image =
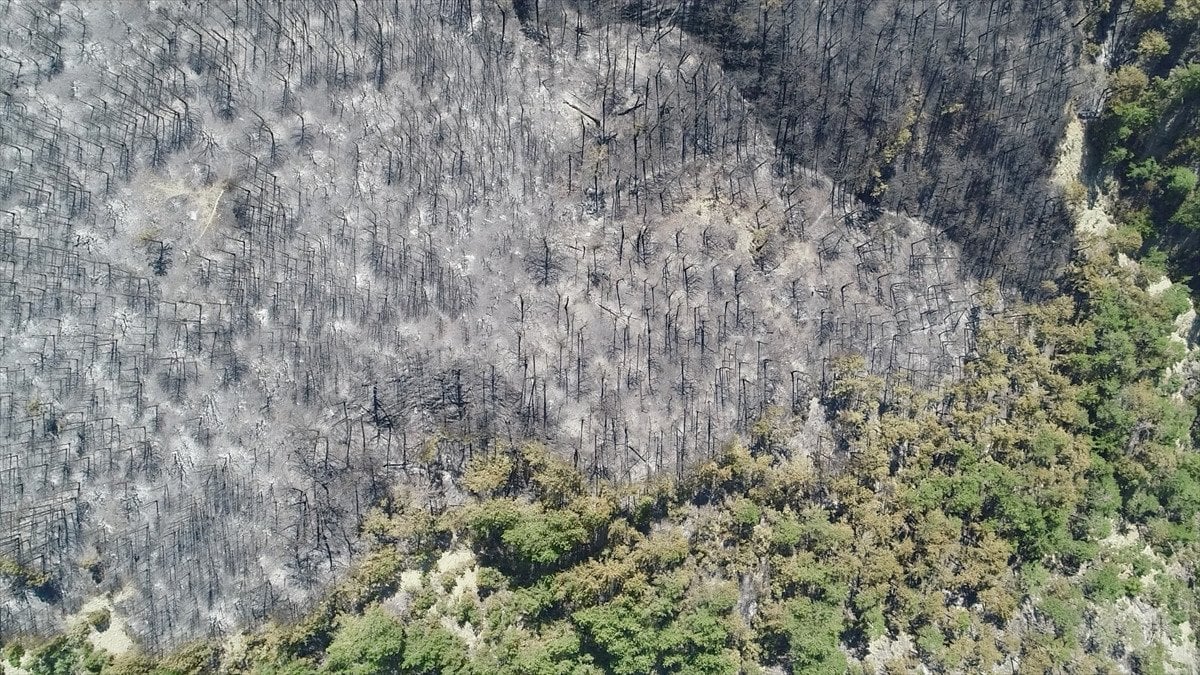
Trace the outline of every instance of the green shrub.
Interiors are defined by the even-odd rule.
[[[743,535],[748,533],[761,521],[762,513],[760,507],[751,500],[744,498],[737,498],[733,502],[730,508],[731,513],[735,530]]]
[[[1126,175],[1130,180],[1147,181],[1156,181],[1162,174],[1162,170],[1157,161],[1152,157],[1140,162],[1131,162],[1126,171]]]
[[[1200,230],[1200,192],[1193,192],[1187,197],[1170,218],[1170,222],[1175,225],[1190,230]]]
[[[1149,30],[1144,32],[1139,40],[1136,50],[1140,59],[1151,62],[1169,53],[1171,47],[1166,37],[1161,31],[1153,30]]]
[[[3,654],[4,657],[11,666],[15,667],[19,666],[21,659],[25,653],[24,647],[19,643],[12,643],[5,647]]]
[[[1197,186],[1197,176],[1195,172],[1188,168],[1184,167],[1173,167],[1165,172],[1165,176],[1166,182],[1165,187],[1168,193],[1178,198],[1182,198],[1190,193]]]
[[[448,675],[463,671],[467,665],[467,648],[463,641],[442,627],[428,622],[421,622],[409,627],[400,668],[402,672],[414,675]]]
[[[1083,587],[1086,598],[1105,603],[1110,603],[1128,594],[1129,584],[1121,578],[1119,568],[1111,563],[1103,563],[1089,570],[1084,574]]]
[[[1135,13],[1142,17],[1148,17],[1163,11],[1165,8],[1165,0],[1133,0],[1133,8]]]
[[[377,606],[369,609],[362,615],[348,615],[339,617],[337,630],[325,654],[323,669],[328,672],[367,673],[389,672],[398,669],[404,658],[406,646],[404,629],[400,623]]]
[[[187,675],[214,672],[219,664],[221,656],[221,649],[216,645],[207,641],[196,641],[187,644],[172,652],[160,662],[158,669],[162,672],[181,675]]]

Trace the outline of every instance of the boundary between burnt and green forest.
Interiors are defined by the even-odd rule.
[[[472,497],[467,504],[434,514],[401,492],[376,508],[361,527],[372,548],[304,622],[265,627],[230,640],[195,643],[159,659],[132,652],[114,657],[92,646],[93,619],[49,642],[18,641],[4,650],[8,663],[32,673],[81,672],[123,673],[233,671],[276,672],[540,673],[751,672],[765,665],[812,673],[916,667],[976,671],[1007,664],[1038,672],[1068,663],[1095,668],[1122,666],[1145,672],[1184,667],[1195,651],[1197,538],[1200,503],[1200,457],[1192,449],[1193,407],[1172,368],[1185,355],[1173,322],[1189,305],[1181,285],[1153,294],[1140,268],[1120,265],[1111,246],[1095,241],[1084,248],[1064,281],[1040,304],[987,310],[963,377],[938,391],[912,391],[866,373],[856,355],[842,357],[822,392],[833,450],[792,452],[785,442],[800,419],[779,409],[762,416],[753,433],[677,481],[657,480],[635,488],[589,487],[583,476],[535,443],[475,458],[459,481]]]

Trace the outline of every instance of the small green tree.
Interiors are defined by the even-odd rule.
[[[1195,192],[1187,197],[1170,218],[1170,222],[1175,225],[1192,230],[1200,230],[1200,193]]]
[[[1176,198],[1182,198],[1190,194],[1196,186],[1198,181],[1197,173],[1186,167],[1174,167],[1166,172],[1165,177],[1166,178],[1165,187],[1169,195]]]
[[[441,626],[428,622],[421,622],[409,627],[401,665],[401,672],[413,675],[447,675],[464,671],[467,664],[467,649],[462,640]]]
[[[504,453],[496,453],[491,455],[477,455],[471,459],[463,478],[463,484],[470,493],[483,498],[496,497],[508,487],[514,468],[511,456]]]
[[[1190,23],[1200,20],[1200,0],[1175,0],[1168,13],[1170,20],[1182,26],[1186,26]]]
[[[402,625],[377,606],[368,609],[363,615],[347,615],[340,618],[338,629],[326,652],[323,670],[330,672],[340,672],[360,674],[396,671],[405,655],[405,634]]]
[[[1109,77],[1109,84],[1116,102],[1126,102],[1136,100],[1149,84],[1149,78],[1143,70],[1135,65],[1127,65],[1119,68]]]
[[[1153,30],[1149,30],[1142,34],[1136,49],[1139,57],[1142,61],[1152,63],[1170,52],[1170,44],[1165,36],[1161,31]]]
[[[814,601],[806,597],[798,597],[787,604],[789,615],[785,625],[788,644],[787,658],[794,672],[832,675],[844,673],[847,667],[847,660],[839,645],[843,622],[841,609],[835,605]]]
[[[1164,0],[1134,0],[1133,4],[1133,8],[1136,14],[1141,17],[1148,17],[1163,11],[1165,4]]]

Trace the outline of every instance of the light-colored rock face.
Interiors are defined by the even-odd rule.
[[[1101,237],[1116,227],[1110,213],[1111,197],[1106,186],[1088,176],[1085,170],[1085,129],[1082,122],[1076,117],[1072,116],[1066,127],[1059,149],[1059,155],[1052,174],[1052,182],[1069,194],[1074,190],[1084,189],[1082,200],[1069,204],[1077,234],[1083,237]]]
[[[271,615],[294,616],[344,567],[360,515],[395,481],[422,483],[439,499],[446,477],[493,439],[540,437],[566,453],[589,475],[623,481],[674,470],[709,454],[773,406],[804,417],[832,356],[853,351],[894,380],[933,381],[954,371],[967,348],[975,290],[960,279],[958,252],[919,222],[891,214],[869,215],[820,175],[777,176],[771,140],[740,95],[684,35],[622,25],[595,26],[567,12],[558,30],[532,38],[489,2],[472,21],[436,13],[438,3],[396,3],[331,14],[289,3],[235,20],[212,7],[122,5],[118,9],[66,2],[61,40],[75,44],[52,78],[27,45],[13,51],[28,75],[6,83],[16,101],[0,119],[12,144],[0,152],[28,181],[0,193],[0,304],[9,309],[0,359],[0,530],[19,533],[22,543],[0,542],[0,555],[22,556],[42,546],[76,602],[99,589],[79,569],[75,548],[46,544],[59,533],[98,551],[109,578],[137,586],[121,608],[133,635],[167,646],[216,626],[226,631]],[[0,604],[0,624],[49,631],[64,619],[57,607],[23,598]]]
[[[474,563],[474,554],[468,549],[464,548],[448,550],[440,556],[436,564],[437,573],[441,575],[456,574],[462,572],[464,568],[471,567]]]
[[[905,634],[893,637],[885,635],[875,638],[869,643],[867,655],[863,660],[863,665],[871,672],[881,673],[886,672],[889,664],[898,664],[916,662],[917,648],[911,637]]]
[[[129,599],[129,590],[117,594],[116,598],[105,595],[93,596],[85,601],[77,612],[66,619],[66,626],[72,630],[80,630],[86,625],[85,638],[93,648],[113,656],[118,656],[134,649],[135,645],[127,630],[127,623],[114,603]],[[7,658],[0,658],[0,675],[30,675],[31,657],[27,651],[17,665],[10,663]]]
[[[454,547],[442,554],[437,561],[433,569],[426,573],[413,569],[402,571],[400,589],[391,596],[381,600],[381,606],[394,616],[402,620],[424,618],[412,612],[411,601],[414,595],[431,591],[436,598],[425,613],[425,618],[436,619],[441,626],[459,638],[472,650],[478,644],[479,636],[470,621],[461,622],[453,617],[455,608],[465,596],[475,603],[479,602],[477,579],[479,568],[475,556],[469,549]]]

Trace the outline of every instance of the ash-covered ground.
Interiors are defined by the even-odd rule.
[[[117,608],[147,647],[160,648],[271,616],[295,617],[356,551],[358,519],[395,484],[411,485],[434,507],[454,498],[453,477],[469,456],[540,438],[597,479],[628,481],[679,470],[712,453],[772,408],[808,419],[831,357],[856,352],[891,384],[929,384],[954,371],[967,351],[979,293],[963,276],[956,247],[922,222],[865,208],[820,175],[786,167],[754,112],[707,51],[676,27],[594,22],[563,5],[542,2],[536,17],[500,2],[97,2],[6,2],[0,13],[0,557],[53,574],[57,582],[40,593],[12,584],[0,590],[0,634],[53,630],[88,597],[126,587]],[[814,418],[793,443],[795,452],[831,451]]]

